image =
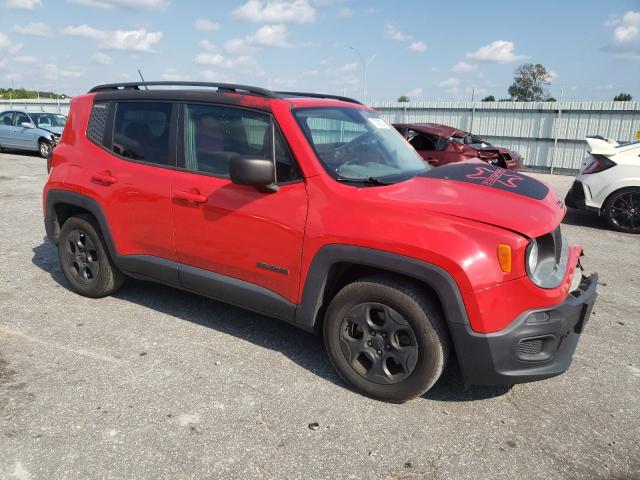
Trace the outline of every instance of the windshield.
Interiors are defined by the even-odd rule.
[[[359,108],[341,107],[314,107],[294,109],[293,113],[308,140],[327,172],[339,181],[381,179],[388,183],[403,181],[425,171],[430,168],[400,134],[376,113]]]
[[[38,127],[64,127],[66,122],[66,118],[64,115],[48,113],[30,113],[33,120]]]

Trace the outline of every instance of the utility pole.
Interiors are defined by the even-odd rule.
[[[558,111],[558,115],[555,120],[554,125],[554,144],[552,153],[551,157],[550,168],[550,173],[553,174],[554,172],[554,167],[556,155],[557,146],[558,138],[558,130],[559,126],[558,124],[561,117],[562,109],[562,105],[564,89],[564,84],[561,88],[560,101]]]
[[[362,95],[363,101],[366,105],[366,92],[367,72],[367,68],[376,57],[376,54],[372,55],[372,56],[367,62],[364,58],[356,48],[352,46],[348,47],[355,52],[361,61],[363,68],[363,91]]]
[[[472,110],[470,126],[469,131],[471,133],[473,133],[474,120],[475,114],[475,101],[474,103],[475,95],[475,87],[472,87],[472,94],[471,98],[472,106]]]

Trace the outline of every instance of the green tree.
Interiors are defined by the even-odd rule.
[[[484,97],[482,100],[482,102],[494,102],[496,101],[494,96],[492,95],[491,95]]]
[[[549,95],[545,87],[551,84],[552,75],[543,65],[527,63],[519,66],[515,71],[514,81],[508,89],[508,93],[513,100],[518,101],[544,101],[548,99]]]
[[[397,100],[397,102],[402,103],[406,103],[410,102],[410,101],[409,97],[405,95],[401,95]]]
[[[619,94],[615,96],[613,100],[616,101],[631,101],[632,99],[632,95],[628,93],[619,93]]]

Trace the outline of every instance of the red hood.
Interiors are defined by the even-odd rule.
[[[395,202],[411,205],[406,208],[424,206],[428,210],[482,222],[514,231],[531,238],[545,234],[555,229],[561,222],[566,212],[566,206],[547,185],[528,176],[485,164],[461,163],[439,167],[411,180],[378,190],[387,202]]]

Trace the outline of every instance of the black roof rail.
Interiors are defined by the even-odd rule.
[[[357,104],[362,105],[362,103],[354,99],[347,97],[335,95],[317,93],[299,92],[277,91],[272,93],[277,94],[282,97],[288,97],[286,96],[295,97],[299,97],[322,98],[333,99]]]
[[[151,81],[147,82],[130,82],[106,84],[95,86],[88,91],[90,93],[119,90],[139,90],[143,87],[154,86],[183,86],[200,87],[217,88],[219,92],[243,93],[243,92],[268,98],[279,98],[276,94],[270,90],[261,88],[237,84],[205,82],[173,81]]]

